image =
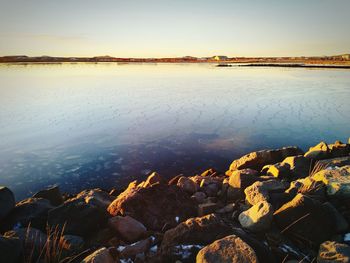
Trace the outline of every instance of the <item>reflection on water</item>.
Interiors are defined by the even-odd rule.
[[[64,64],[60,65],[1,65],[0,71],[0,183],[11,187],[20,198],[34,191],[52,184],[59,184],[64,191],[76,191],[89,187],[121,187],[132,178],[143,177],[154,169],[169,177],[181,173],[189,175],[209,167],[225,170],[232,159],[252,150],[279,147],[285,145],[298,145],[305,149],[323,139],[330,142],[337,139],[346,140],[350,134],[350,123],[348,119],[350,112],[350,70],[316,70],[285,68],[218,68],[212,65],[176,65],[172,64],[156,65],[126,64]]]

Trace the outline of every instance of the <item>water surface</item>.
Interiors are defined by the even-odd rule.
[[[0,185],[6,185],[15,191],[18,198],[24,197],[44,187],[57,184],[65,191],[75,192],[88,187],[122,187],[133,178],[143,178],[151,171],[155,170],[169,177],[180,173],[191,175],[210,167],[224,171],[232,160],[250,151],[296,144],[304,149],[322,140],[332,142],[338,139],[346,141],[350,135],[350,70],[287,68],[218,68],[213,65],[202,64],[55,64],[51,65],[0,65]]]

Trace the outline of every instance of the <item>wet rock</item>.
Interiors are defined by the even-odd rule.
[[[302,150],[297,147],[290,147],[292,146],[274,150],[264,150],[250,153],[244,156],[239,159],[232,162],[229,169],[226,173],[226,175],[231,175],[233,171],[248,168],[254,169],[260,171],[264,166],[270,164],[274,164],[283,161],[286,157],[298,155],[303,154]]]
[[[312,174],[312,179],[316,181],[321,181],[326,185],[327,189],[327,193],[329,196],[333,196],[341,198],[350,198],[350,165],[349,165],[338,168],[328,168],[324,170],[322,170],[313,175]]]
[[[0,220],[6,217],[15,206],[15,200],[13,192],[8,188],[3,186],[0,186]]]
[[[190,197],[198,203],[200,204],[204,202],[206,198],[206,194],[203,192],[197,192],[195,193]]]
[[[111,250],[104,247],[97,250],[90,255],[85,258],[85,259],[80,262],[82,263],[116,263],[116,259],[113,257],[113,253]]]
[[[196,258],[196,263],[210,263],[223,262],[227,263],[231,262],[234,263],[239,262],[243,263],[248,262],[259,262],[257,257],[253,249],[239,237],[234,235],[231,235],[215,241],[209,245],[200,250]]]
[[[126,246],[121,248],[121,257],[124,258],[128,259],[129,258],[133,258],[137,255],[140,254],[145,253],[151,248],[152,242],[152,237],[145,239],[137,242],[133,244],[129,245]]]
[[[0,236],[0,262],[9,263],[18,263],[23,262],[23,250],[21,242],[18,238]]]
[[[76,199],[83,199],[86,203],[101,209],[102,210],[106,210],[107,208],[115,198],[106,192],[98,188],[90,190],[85,190],[79,193],[76,197]]]
[[[97,231],[107,223],[107,213],[103,211],[98,207],[94,205],[86,203],[84,199],[80,198],[75,198],[67,201],[62,205],[50,210],[48,216],[48,224],[52,227],[60,226],[59,228],[65,227],[64,234],[70,234],[85,237],[90,235]]]
[[[13,226],[18,225],[25,227],[31,224],[32,227],[44,230],[46,226],[48,211],[53,208],[49,200],[41,198],[28,198],[16,204],[15,208],[11,212],[7,218],[5,224],[7,225],[7,229],[12,229]]]
[[[178,245],[206,245],[231,233],[231,228],[225,224],[221,218],[214,214],[210,214],[203,217],[192,218],[185,221],[181,223],[176,227],[165,232],[161,246],[162,253],[167,256],[174,254],[174,247]]]
[[[33,195],[33,198],[42,198],[46,199],[50,201],[51,205],[56,206],[61,205],[63,202],[63,198],[58,186],[55,186],[44,190],[42,190]]]
[[[177,186],[186,192],[192,195],[193,194],[197,191],[198,188],[195,182],[194,182],[190,179],[186,177],[183,176],[178,179]]]
[[[273,210],[272,205],[265,201],[261,201],[253,206],[249,209],[243,212],[239,215],[238,219],[243,228],[247,229],[253,232],[260,232],[269,229],[273,218]]]
[[[203,203],[198,206],[198,216],[202,216],[213,213],[214,212],[218,209],[218,205],[215,203]]]
[[[320,143],[313,147],[310,147],[308,151],[304,154],[304,157],[312,159],[320,160],[323,159],[331,158],[330,150],[325,142],[320,142]]]
[[[326,241],[320,245],[317,261],[319,263],[343,262],[350,262],[350,246],[346,245],[347,244],[338,243],[330,241]]]
[[[139,240],[146,235],[147,231],[146,227],[141,223],[133,218],[129,216],[121,217],[123,216],[116,216],[114,217],[109,219],[109,226],[113,229],[125,240],[129,242],[134,242]]]
[[[249,204],[254,205],[262,201],[269,201],[269,192],[278,191],[282,191],[286,189],[285,185],[281,182],[277,180],[266,180],[268,181],[259,182],[261,181],[256,182],[250,186],[245,189],[244,191],[246,198],[246,200]]]
[[[179,223],[174,218],[178,218],[180,222],[197,214],[197,205],[186,192],[185,192],[178,187],[173,185],[167,185],[157,184],[147,188],[130,187],[117,197],[108,208],[108,212],[113,216],[120,214],[121,215],[128,215],[143,223],[149,230],[161,230],[165,224],[168,224],[173,227]]]
[[[286,234],[293,239],[305,242],[311,246],[317,246],[328,239],[337,232],[337,220],[338,214],[333,214],[334,210],[329,209],[328,205],[323,205],[318,201],[302,194],[297,194],[295,198],[289,202],[285,204],[274,213],[274,220],[280,228],[282,232]]]

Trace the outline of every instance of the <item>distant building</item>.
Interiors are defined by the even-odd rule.
[[[214,56],[211,58],[217,61],[223,61],[228,60],[228,57],[226,56]]]

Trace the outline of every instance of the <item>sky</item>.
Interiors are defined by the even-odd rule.
[[[350,53],[350,0],[189,0],[19,0],[0,0],[0,56],[8,55],[51,56],[88,56],[109,55],[117,57],[173,57],[190,55],[199,57],[217,55],[238,56],[311,56]]]

